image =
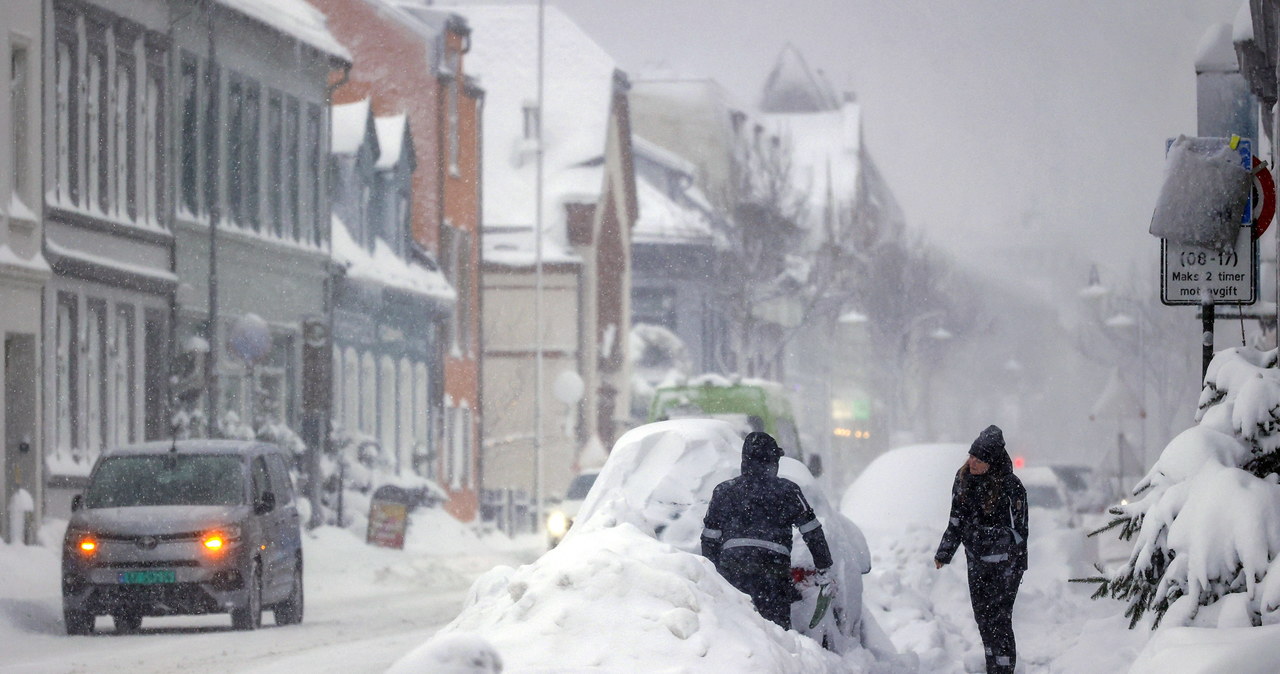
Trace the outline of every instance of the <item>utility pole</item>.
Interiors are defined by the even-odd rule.
[[[216,424],[218,392],[217,357],[218,352],[217,329],[219,320],[218,301],[217,242],[220,211],[218,188],[218,174],[220,170],[218,120],[217,109],[220,98],[214,25],[215,0],[207,0],[208,56],[206,79],[206,90],[209,94],[208,107],[206,111],[206,150],[207,155],[205,183],[205,202],[209,217],[208,306],[206,337],[209,347],[204,363],[206,427],[206,435],[212,438]]]
[[[537,15],[537,85],[536,102],[537,112],[536,135],[535,196],[535,301],[534,305],[535,357],[535,380],[534,403],[535,432],[534,436],[534,483],[536,514],[535,531],[543,525],[544,510],[543,457],[544,449],[543,408],[544,352],[542,322],[543,316],[543,244],[542,240],[543,218],[543,182],[544,160],[543,137],[544,83],[544,12],[545,0],[539,0]]]

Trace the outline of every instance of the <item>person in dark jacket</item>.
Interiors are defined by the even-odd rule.
[[[833,562],[821,525],[797,484],[777,475],[783,451],[768,433],[752,432],[744,439],[740,476],[721,483],[715,488],[705,516],[701,544],[703,554],[734,587],[751,596],[755,607],[761,615],[786,629],[791,629],[790,605],[800,597],[789,576],[793,526],[801,532],[817,567],[819,584],[832,583],[828,570]]]
[[[963,544],[965,548],[971,604],[983,643],[988,674],[1013,673],[1016,662],[1016,645],[1012,625],[1012,611],[1023,574],[1027,567],[1028,514],[1025,488],[1013,472],[1001,429],[992,425],[983,430],[971,446],[968,459],[958,472],[953,485],[950,518],[935,557],[935,564],[938,569],[951,561],[958,545]]]

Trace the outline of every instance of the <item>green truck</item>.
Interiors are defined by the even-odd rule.
[[[807,457],[802,450],[791,404],[782,385],[776,382],[758,379],[731,380],[716,376],[704,376],[682,385],[662,386],[655,390],[648,416],[649,422],[683,418],[713,418],[727,421],[737,427],[742,434],[754,431],[764,431],[775,437],[787,456],[807,464],[815,474],[821,470],[817,456]]]

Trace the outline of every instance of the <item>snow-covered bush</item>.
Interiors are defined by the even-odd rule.
[[[1162,624],[1177,626],[1230,627],[1280,623],[1280,442],[1280,371],[1277,367],[1277,352],[1243,347],[1218,352],[1208,368],[1196,418],[1199,423],[1171,440],[1147,475],[1134,487],[1135,500],[1111,508],[1114,519],[1103,531],[1113,529],[1135,546],[1128,561],[1105,576],[1091,579],[1101,584],[1094,597],[1108,596],[1127,601],[1131,628],[1150,611],[1152,629]]]

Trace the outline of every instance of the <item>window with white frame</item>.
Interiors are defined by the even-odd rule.
[[[116,49],[114,53],[114,81],[110,89],[109,149],[110,165],[107,170],[110,195],[109,214],[118,219],[134,220],[136,216],[136,206],[134,198],[136,184],[134,147],[136,143],[136,129],[140,121],[135,113],[137,104],[136,77],[138,54],[138,40],[120,37],[116,42]]]
[[[114,410],[111,433],[111,441],[118,446],[134,441],[134,424],[136,405],[135,364],[136,355],[135,344],[135,321],[134,308],[127,304],[117,304],[115,308],[115,320],[110,347],[112,366],[112,403]]]
[[[321,211],[321,191],[319,181],[322,165],[320,160],[321,144],[321,111],[319,106],[307,103],[303,128],[302,143],[304,157],[299,171],[300,199],[300,238],[302,242],[318,245],[322,243],[321,231],[318,221]]]
[[[360,429],[364,434],[370,437],[377,437],[377,417],[376,413],[377,399],[377,372],[374,357],[367,352],[362,355],[360,363],[361,418]]]
[[[377,436],[382,447],[384,456],[395,456],[399,468],[399,454],[397,446],[397,435],[396,431],[397,419],[396,392],[397,380],[394,361],[388,355],[383,355],[379,360],[378,382],[379,402],[378,418],[379,427]]]
[[[25,202],[30,183],[27,166],[29,129],[28,108],[30,81],[29,51],[26,45],[16,43],[11,46],[9,91],[11,108],[10,113],[10,132],[12,184],[12,194]]]
[[[86,389],[85,413],[86,417],[85,446],[90,459],[96,458],[106,444],[108,420],[105,402],[107,381],[107,361],[106,334],[107,310],[105,300],[91,299],[86,302],[86,324],[84,328],[86,351],[85,365],[86,369],[85,383]]]
[[[445,394],[440,417],[440,464],[441,478],[451,484],[453,480],[454,473],[453,430],[455,425],[453,415],[454,406],[452,396]]]
[[[359,358],[355,348],[347,347],[344,351],[343,379],[344,377],[343,418],[348,434],[354,434],[360,430],[360,420],[359,407],[361,399],[359,368]]]
[[[299,225],[299,183],[301,176],[299,170],[299,103],[294,97],[285,97],[283,153],[282,159],[283,183],[281,197],[284,201],[282,212],[284,220],[282,227],[286,237],[296,241],[301,240],[301,233]]]
[[[127,20],[86,14],[81,4],[61,1],[54,3],[53,94],[53,156],[50,161],[49,199],[55,206],[70,207],[117,221],[156,224],[162,221],[160,204],[164,173],[162,166],[164,66],[163,37]],[[30,57],[24,50],[11,52],[11,67],[25,70],[23,101],[13,103],[25,108],[30,96]],[[28,166],[15,166],[15,180],[29,180],[35,170]],[[22,132],[29,135],[31,126],[23,114]]]
[[[413,391],[413,433],[416,450],[415,462],[422,462],[418,467],[418,473],[426,477],[434,479],[435,475],[435,469],[434,462],[430,461],[429,426],[430,402],[428,396],[429,387],[427,369],[425,363],[418,362],[413,365],[414,378]]]
[[[199,165],[200,111],[200,84],[199,65],[194,56],[183,54],[181,65],[180,84],[181,110],[179,139],[180,149],[179,206],[193,216],[200,213]]]
[[[162,191],[166,175],[160,164],[161,154],[160,149],[165,141],[165,108],[164,104],[165,74],[162,57],[149,55],[147,66],[143,116],[142,149],[140,155],[142,159],[141,220],[153,226],[159,226],[162,221]]]
[[[77,373],[80,360],[80,343],[77,316],[77,301],[74,295],[59,293],[57,297],[55,359],[54,447],[68,453],[74,458],[84,458],[79,456],[80,443],[77,438],[80,420]]]
[[[267,170],[266,181],[267,197],[267,225],[264,229],[281,238],[284,234],[282,216],[282,201],[284,194],[281,163],[284,139],[283,101],[279,92],[272,91],[268,94],[267,115],[267,150],[264,160]]]
[[[398,466],[412,468],[413,434],[413,415],[414,411],[413,378],[412,366],[407,358],[402,357],[397,364],[398,386],[398,394],[396,398],[395,405],[397,419],[397,428]]]
[[[461,55],[455,51],[449,53],[450,67],[453,77],[447,82],[447,139],[448,165],[450,174],[456,178],[460,175],[459,151],[460,147],[459,92],[461,85]]]

